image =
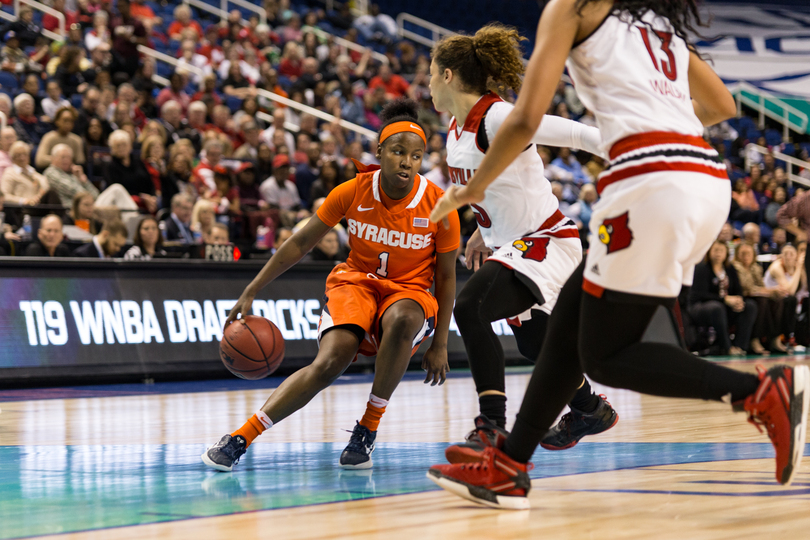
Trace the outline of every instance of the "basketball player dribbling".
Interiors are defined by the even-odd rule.
[[[462,204],[482,202],[487,188],[526,147],[544,116],[566,63],[582,103],[594,112],[611,164],[596,184],[601,196],[589,224],[594,238],[587,256],[563,287],[549,321],[548,332],[511,434],[500,444],[485,446],[476,463],[435,465],[427,476],[442,487],[462,497],[496,508],[528,509],[530,457],[580,383],[584,372],[601,384],[659,396],[723,401],[747,413],[749,421],[766,430],[776,450],[776,479],[788,485],[796,474],[804,448],[810,372],[806,366],[776,366],[753,375],[707,362],[674,345],[643,341],[643,336],[656,311],[672,307],[682,285],[690,285],[694,267],[714,241],[727,217],[731,190],[725,168],[717,154],[701,137],[703,129],[736,114],[735,102],[719,78],[688,43],[686,33],[700,22],[695,0],[552,0],[544,8],[521,94],[478,169],[466,186],[449,189],[430,216],[437,221]]]
[[[576,224],[560,212],[535,144],[581,148],[596,154],[601,140],[599,130],[564,118],[546,115],[527,147],[486,190],[484,200],[472,205],[479,226],[466,246],[467,265],[477,270],[458,296],[453,314],[465,344],[481,410],[475,424],[489,429],[475,429],[464,443],[448,447],[445,455],[452,464],[477,459],[477,452],[484,448],[480,433],[505,438],[506,408],[504,352],[490,323],[509,318],[520,352],[531,361],[537,360],[546,331],[547,322],[561,288],[582,259],[582,249]],[[430,87],[436,111],[452,113],[447,142],[447,159],[454,190],[465,184],[482,162],[489,145],[513,107],[487,88],[491,85],[507,86],[518,92],[524,68],[518,31],[513,28],[491,23],[471,36],[458,35],[446,38],[433,46]],[[619,417],[605,399],[594,394],[584,377],[570,404],[571,411],[544,437],[543,446],[550,449],[572,448],[583,436],[603,432],[614,425]]]
[[[447,371],[447,338],[455,294],[455,264],[461,229],[455,212],[447,225],[430,223],[427,217],[443,191],[418,174],[426,148],[426,134],[417,122],[417,105],[409,100],[397,100],[384,107],[377,154],[381,168],[360,174],[335,188],[309,222],[282,245],[238,299],[225,324],[241,324],[236,316],[249,314],[255,294],[297,262],[345,216],[348,225],[350,253],[347,262],[337,265],[327,278],[324,307],[319,324],[319,351],[312,364],[295,372],[274,391],[263,407],[235,432],[226,435],[201,456],[206,466],[229,472],[257,436],[308,403],[315,395],[335,381],[360,353],[377,356],[374,381],[365,414],[355,427],[349,444],[340,456],[340,467],[362,469],[372,467],[371,454],[375,445],[377,428],[389,400],[420,343],[435,331],[434,338],[422,362],[434,384],[444,382]],[[435,297],[428,291],[435,280]]]

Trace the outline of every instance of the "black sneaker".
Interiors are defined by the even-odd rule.
[[[225,472],[230,472],[235,464],[239,461],[240,457],[245,454],[247,446],[246,440],[240,435],[233,437],[228,433],[221,438],[219,442],[212,446],[201,455],[202,461],[208,466],[217,470]]]
[[[603,395],[599,395],[600,402],[596,410],[590,414],[571,408],[570,412],[562,416],[559,422],[549,430],[540,443],[542,447],[548,450],[563,450],[575,446],[583,436],[598,434],[611,428],[618,422],[618,415]]]
[[[507,431],[491,421],[485,415],[479,415],[475,420],[476,429],[470,432],[466,437],[464,443],[457,444],[449,446],[445,451],[445,455],[448,462],[452,464],[461,463],[471,463],[480,461],[481,452],[488,446],[493,446],[499,449],[503,447],[503,443],[509,434]]]
[[[372,431],[358,422],[353,430],[349,443],[340,456],[339,463],[340,467],[346,469],[370,469],[373,465],[371,455],[375,447],[376,431]]]

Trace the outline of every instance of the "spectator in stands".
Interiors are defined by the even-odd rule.
[[[16,117],[12,124],[17,133],[18,140],[34,145],[38,145],[45,134],[51,131],[51,126],[41,121],[34,113],[35,102],[32,96],[26,93],[21,93],[14,100],[14,108],[16,112]]]
[[[244,141],[241,135],[236,129],[231,117],[230,109],[225,105],[216,105],[213,109],[212,115],[211,115],[213,123],[206,128],[216,131],[220,136],[220,140],[229,142],[231,146],[231,150],[241,145]]]
[[[256,182],[255,167],[251,162],[245,162],[240,168],[237,174],[237,179],[236,186],[238,190],[238,195],[242,212],[253,211],[266,208],[267,204],[262,198],[259,188]]]
[[[703,262],[696,266],[693,284],[690,292],[689,305],[689,313],[696,325],[713,327],[716,332],[721,354],[730,354],[734,356],[744,355],[750,344],[751,334],[757,313],[757,304],[751,299],[743,299],[742,290],[736,270],[728,262],[728,248],[723,242],[715,241],[706,256]],[[729,330],[730,323],[737,327],[733,344],[730,339]]]
[[[277,70],[279,75],[286,77],[295,83],[301,75],[303,70],[303,66],[301,46],[296,41],[287,41],[284,46],[283,52],[280,63]]]
[[[175,143],[181,139],[189,139],[196,149],[201,143],[201,137],[199,132],[190,126],[188,122],[183,117],[183,111],[182,107],[177,101],[169,100],[164,103],[161,108],[161,118],[160,122],[166,132],[166,145],[170,145]]]
[[[786,229],[787,232],[792,234],[796,237],[798,241],[807,241],[808,233],[810,230],[810,192],[806,192],[801,194],[796,194],[777,211],[777,220],[780,226]]]
[[[194,235],[191,228],[191,223],[193,207],[194,203],[193,199],[184,193],[179,193],[171,198],[171,214],[164,222],[164,236],[167,241],[174,241],[186,244],[190,244],[194,243]]]
[[[161,190],[161,208],[168,208],[173,197],[179,193],[184,193],[189,195],[196,194],[196,190],[191,183],[192,159],[184,152],[172,151],[170,155],[167,174],[163,179]]]
[[[247,119],[242,128],[242,132],[245,143],[235,150],[234,155],[233,154],[234,159],[255,161],[258,156],[258,149],[260,142],[260,129],[252,119]]]
[[[384,63],[380,65],[378,75],[370,79],[368,87],[372,90],[379,87],[384,88],[387,100],[391,100],[407,96],[410,84],[402,77],[393,73],[390,65]]]
[[[345,260],[345,255],[340,243],[338,232],[333,229],[327,232],[305,258],[306,261],[344,262]]]
[[[775,188],[772,195],[772,199],[766,205],[764,215],[764,221],[769,225],[774,228],[779,226],[777,214],[782,205],[786,202],[786,191],[784,187],[778,186],[780,187]]]
[[[82,107],[77,112],[77,117],[74,126],[74,132],[78,135],[83,136],[87,131],[88,126],[91,119],[97,119],[101,122],[101,126],[104,133],[105,141],[111,130],[109,124],[106,119],[106,111],[104,115],[99,114],[101,102],[101,95],[99,89],[94,86],[88,86],[82,96]]]
[[[95,234],[100,229],[100,225],[95,218],[95,214],[94,199],[92,195],[82,190],[75,195],[67,215],[64,221],[64,225],[73,225],[91,234]]]
[[[47,97],[44,98],[41,103],[43,113],[47,119],[46,121],[54,121],[56,111],[64,107],[71,107],[70,102],[62,97],[61,90],[59,83],[52,79],[46,83],[46,91]]]
[[[301,206],[301,200],[296,185],[289,179],[291,170],[289,157],[280,153],[274,158],[273,165],[274,174],[260,185],[260,190],[263,199],[269,203],[271,207],[281,209],[282,218],[288,218],[289,223],[294,220],[294,214]]]
[[[732,196],[733,201],[732,206],[731,215],[732,221],[753,222],[759,223],[760,219],[760,207],[755,195],[750,186],[743,179],[739,179],[734,185]]]
[[[77,248],[73,253],[73,257],[98,258],[105,259],[112,258],[118,255],[127,243],[127,236],[128,232],[126,226],[120,221],[108,221],[103,226],[100,233],[94,236],[91,242]]]
[[[17,140],[17,135],[15,129],[8,126],[0,130],[0,178],[2,178],[4,171],[13,164],[9,155],[10,148]]]
[[[321,168],[319,178],[311,186],[307,201],[311,202],[321,198],[327,197],[336,186],[340,178],[341,171],[338,165],[335,161],[325,161]]]
[[[22,91],[31,95],[34,100],[34,114],[37,116],[43,116],[42,103],[43,96],[41,96],[40,88],[41,78],[40,74],[30,73],[23,77]],[[51,119],[43,118],[42,121],[50,122]]]
[[[102,10],[98,10],[93,15],[92,23],[93,27],[85,36],[85,47],[91,54],[101,43],[107,43],[111,41],[111,35],[108,27],[109,17],[106,11]]]
[[[598,196],[595,186],[589,183],[582,186],[579,196],[579,200],[569,207],[570,216],[580,223],[580,233],[581,237],[586,237],[589,230],[589,224],[593,209],[593,204],[597,202]]]
[[[19,12],[19,18],[3,27],[1,33],[7,36],[5,40],[7,44],[9,39],[8,32],[14,32],[13,37],[17,39],[20,47],[27,47],[35,45],[38,37],[41,35],[42,31],[41,27],[34,23],[34,14],[32,8],[25,6],[21,6]]]
[[[169,27],[167,32],[170,39],[179,41],[186,35],[185,30],[192,29],[197,35],[196,39],[199,40],[203,38],[203,31],[199,23],[191,18],[192,14],[189,5],[181,4],[174,9],[174,20]]]
[[[214,169],[219,165],[222,158],[223,148],[222,142],[216,139],[209,139],[204,145],[204,156],[202,156],[199,163],[193,170],[193,182],[199,193],[202,194],[216,189],[214,181]]]
[[[216,221],[216,206],[213,201],[201,198],[194,204],[191,216],[191,230],[193,231],[195,242],[200,242],[207,237],[210,232],[213,225]]]
[[[746,223],[742,229],[742,242],[747,243],[753,246],[756,253],[759,254],[761,237],[761,228],[755,223]]]
[[[563,198],[563,186],[560,182],[552,181],[551,186],[552,193],[558,200],[559,208],[562,213],[568,217],[570,213],[570,204],[566,202]]]
[[[192,100],[184,90],[185,84],[184,76],[178,71],[173,71],[169,78],[170,85],[162,89],[158,94],[156,101],[157,106],[162,107],[167,101],[174,101],[181,105],[183,116]]]
[[[216,189],[206,197],[210,199],[216,206],[216,212],[221,215],[234,214],[241,214],[239,196],[239,190],[233,183],[230,171],[221,165],[214,169],[214,180]]]
[[[70,206],[76,193],[83,191],[91,194],[94,199],[99,196],[99,191],[89,180],[80,166],[74,164],[72,147],[61,143],[53,147],[51,155],[51,163],[44,172],[44,176],[48,179],[51,188],[56,191],[59,196],[62,205],[66,207]]]
[[[388,43],[392,42],[398,37],[398,29],[396,21],[388,15],[380,12],[378,4],[372,4],[369,13],[361,16],[354,20],[353,25],[363,36],[367,40],[373,40]]]
[[[85,162],[84,146],[82,139],[77,135],[71,132],[74,126],[76,115],[76,111],[71,107],[65,107],[58,110],[55,114],[54,119],[54,123],[56,130],[48,132],[42,139],[37,150],[35,161],[36,166],[41,169],[48,167],[50,165],[52,152],[54,147],[59,144],[64,144],[70,147],[73,151],[73,161],[77,164],[82,166]]]
[[[228,70],[227,75],[221,86],[223,94],[240,99],[244,99],[250,96],[256,96],[256,91],[255,86],[252,86],[250,81],[244,77],[237,62],[232,62]]]
[[[134,237],[133,246],[126,251],[123,257],[126,260],[151,260],[152,258],[165,256],[166,252],[163,248],[163,238],[160,232],[157,220],[151,216],[147,216],[142,218],[137,227]]]
[[[168,173],[168,169],[165,157],[165,146],[163,141],[158,135],[151,135],[145,139],[142,144],[140,156],[146,169],[150,176],[156,192],[162,196],[162,186],[166,181]]]
[[[295,181],[302,199],[305,206],[310,206],[310,191],[312,186],[322,173],[320,169],[322,164],[321,155],[321,144],[316,141],[310,141],[304,148],[299,143],[299,149],[305,152],[305,161],[296,166],[295,175]],[[298,137],[304,136],[309,140],[308,136],[302,134]]]
[[[756,261],[753,247],[748,244],[742,244],[736,249],[733,259],[733,264],[738,276],[744,298],[753,300],[758,304],[757,317],[752,332],[752,337],[749,350],[757,355],[769,354],[762,344],[762,339],[766,338],[766,343],[770,343],[774,335],[772,311],[768,301],[780,302],[778,292],[765,287],[762,268]],[[773,298],[775,291],[778,298]]]
[[[295,150],[295,140],[293,135],[283,127],[286,121],[286,113],[284,108],[277,108],[272,112],[273,120],[272,125],[261,134],[261,140],[271,148],[275,146],[273,143],[273,139],[277,129],[282,131],[284,135],[284,142],[288,149]]]
[[[768,268],[764,277],[764,286],[776,292],[781,301],[781,305],[771,306],[773,319],[776,324],[776,330],[771,336],[771,349],[775,352],[786,352],[787,348],[783,342],[782,337],[788,342],[795,329],[797,300],[795,296],[802,280],[805,254],[799,255],[797,249],[791,244],[785,244],[779,257]]]
[[[153,213],[157,210],[157,201],[155,187],[149,174],[142,161],[134,156],[132,152],[132,142],[129,134],[124,131],[118,130],[110,134],[109,143],[111,151],[111,160],[105,171],[105,178],[108,185],[119,183],[124,187],[138,205]]]
[[[228,227],[222,223],[214,222],[209,230],[203,239],[205,244],[214,245],[226,245],[230,244]]]
[[[66,95],[72,95],[78,93],[83,93],[89,85],[81,68],[81,62],[83,59],[83,51],[78,47],[66,45],[64,55],[54,75],[54,81],[58,84],[58,88]],[[56,92],[57,99],[60,92]]]
[[[28,73],[32,72],[37,73],[42,71],[42,66],[30,59],[21,47],[20,41],[15,31],[8,31],[5,35],[5,45],[0,52],[1,63],[0,66],[4,71],[8,71],[14,73]]]
[[[571,152],[570,148],[559,148],[558,157],[550,162],[555,166],[565,171],[570,175],[570,179],[578,186],[591,181],[579,162]]]
[[[30,166],[30,146],[24,142],[18,141],[10,146],[9,155],[13,164],[6,169],[0,182],[6,201],[24,205],[53,204],[61,204],[58,195],[51,190],[47,179]]]
[[[32,241],[24,251],[23,256],[30,257],[71,257],[70,250],[67,245],[63,244],[64,235],[62,231],[63,224],[61,218],[54,214],[50,214],[42,218],[40,222],[36,240]]]
[[[110,23],[110,29],[113,36],[113,45],[112,49],[113,59],[111,70],[112,74],[123,73],[132,78],[138,69],[139,63],[139,53],[137,49],[137,45],[147,45],[147,35],[144,25],[138,20],[131,16],[129,0],[117,0],[116,5],[119,13],[112,17]]]
[[[156,15],[149,5],[144,4],[144,0],[134,0],[130,8],[132,16],[141,21],[148,29],[162,23],[162,19]]]

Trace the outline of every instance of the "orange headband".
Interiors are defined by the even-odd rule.
[[[385,140],[391,136],[399,133],[408,132],[414,133],[420,136],[420,137],[427,146],[426,136],[422,128],[410,121],[402,121],[391,124],[384,128],[380,136],[379,144],[382,144]]]

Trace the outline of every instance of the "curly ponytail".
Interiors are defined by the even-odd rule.
[[[485,94],[492,86],[502,90],[510,88],[517,92],[522,84],[521,76],[525,71],[520,43],[527,40],[521,36],[515,28],[495,23],[491,23],[476,32],[473,36],[458,35],[445,38],[433,46],[432,57],[441,70],[450,69],[460,79],[465,90],[474,93]]]

